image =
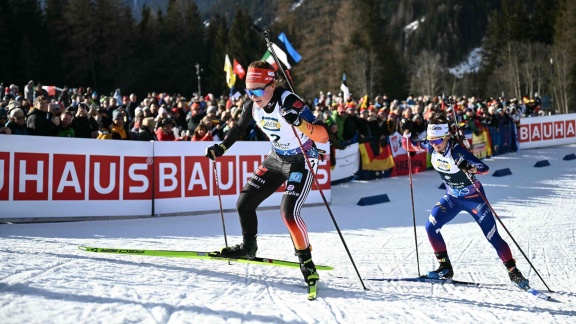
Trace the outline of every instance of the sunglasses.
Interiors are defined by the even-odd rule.
[[[262,88],[252,89],[247,89],[245,90],[249,97],[253,96],[258,97],[260,97],[264,95],[265,91],[266,88],[274,82],[274,80],[272,80]]]
[[[445,136],[440,138],[434,139],[429,139],[428,142],[434,145],[438,145],[442,144],[446,137]]]

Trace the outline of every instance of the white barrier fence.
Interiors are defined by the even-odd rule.
[[[559,115],[536,117],[522,118],[521,123],[518,129],[519,149],[526,149],[559,145],[573,144],[576,143],[576,114],[564,114]]]
[[[118,217],[211,212],[220,209],[215,185],[212,162],[204,157],[204,150],[212,142],[142,142],[6,135],[0,135],[0,219],[8,220],[12,219]],[[216,163],[224,210],[233,210],[239,193],[253,172],[269,152],[271,145],[267,142],[238,142]],[[524,149],[576,143],[576,114],[522,118],[518,131],[520,149]],[[329,154],[319,165],[318,179],[327,201],[332,200],[330,183],[349,178],[358,170],[360,156],[357,143],[342,150],[336,150],[336,166],[330,170]],[[279,206],[284,190],[284,186],[262,203],[262,207]],[[307,199],[306,204],[323,203],[322,197],[314,184]],[[318,147],[330,152],[328,144],[322,144]],[[393,154],[397,148],[393,146]]]
[[[146,216],[167,214],[211,212],[220,209],[214,178],[212,161],[204,157],[205,148],[214,143],[208,142],[156,142],[108,141],[85,139],[24,136],[9,135],[0,137],[0,219],[15,219],[30,218]],[[268,153],[271,147],[269,142],[237,142],[216,164],[222,197],[222,205],[225,210],[233,210],[239,193],[253,172]],[[331,201],[329,155],[325,161],[320,161],[317,178],[327,200]],[[284,186],[262,203],[262,207],[278,206],[283,196]],[[322,197],[314,184],[307,198],[306,204],[323,203]],[[323,144],[318,147],[329,152],[329,145]]]

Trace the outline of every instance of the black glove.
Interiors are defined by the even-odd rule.
[[[457,164],[458,168],[464,171],[468,171],[474,168],[475,166],[471,164],[466,160],[462,158],[457,161],[456,162],[456,166]]]
[[[205,156],[214,161],[215,157],[221,157],[225,152],[227,150],[225,146],[221,143],[222,144],[215,144],[207,148],[206,147]]]
[[[295,126],[299,126],[301,123],[300,115],[299,111],[296,110],[291,108],[282,108],[282,115],[286,121],[290,124]]]
[[[404,118],[400,120],[400,128],[403,134],[408,133],[410,133],[412,128],[412,122],[410,119]]]

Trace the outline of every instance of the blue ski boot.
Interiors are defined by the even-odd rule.
[[[434,271],[429,271],[427,275],[429,278],[438,279],[448,279],[452,278],[454,274],[452,266],[446,251],[436,252],[435,255],[439,263],[439,268]]]
[[[525,278],[516,266],[516,262],[515,259],[511,259],[511,260],[504,262],[504,264],[508,270],[509,277],[512,282],[520,288],[525,290],[531,287],[529,285],[529,280]]]

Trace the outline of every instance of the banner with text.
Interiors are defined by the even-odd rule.
[[[204,156],[204,149],[213,142],[140,142],[30,136],[0,135],[0,205],[0,218],[87,217],[110,216],[140,216],[164,214],[214,211],[219,209],[213,162]],[[236,197],[270,149],[270,142],[237,142],[228,152],[215,163],[222,197],[223,209],[235,209]],[[320,161],[317,178],[327,200],[331,200],[329,156],[324,161]],[[314,183],[306,201],[307,205],[324,202]],[[283,196],[283,187],[261,205],[263,206],[278,206]],[[327,144],[320,144],[320,148],[330,151]]]

